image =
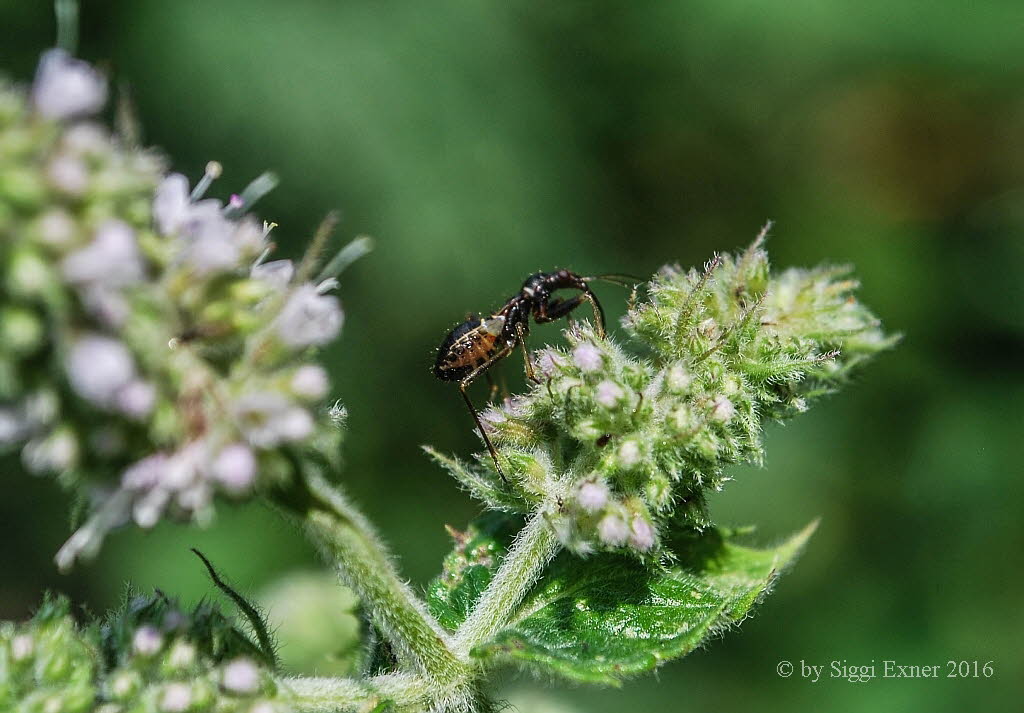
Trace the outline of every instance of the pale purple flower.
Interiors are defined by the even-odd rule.
[[[100,283],[104,286],[121,286],[137,283],[143,276],[143,265],[134,232],[127,224],[117,220],[108,220],[98,228],[92,242],[83,248],[68,255],[62,263],[62,272],[65,278],[76,284]]]
[[[103,325],[114,329],[122,327],[130,314],[130,307],[126,299],[119,289],[99,282],[94,282],[82,287],[79,296],[86,310],[99,322]]]
[[[250,695],[258,691],[260,681],[259,670],[254,662],[247,658],[238,658],[228,663],[223,669],[221,682],[225,690],[237,694]]]
[[[604,483],[597,481],[586,481],[580,487],[577,494],[577,502],[585,511],[593,513],[602,510],[607,504],[609,496],[609,492],[608,488]]]
[[[499,425],[507,421],[508,417],[501,409],[494,407],[488,407],[478,414],[485,432],[491,435],[495,434]]]
[[[183,713],[189,709],[192,703],[192,691],[188,684],[179,682],[169,683],[164,689],[160,699],[159,708],[162,713]]]
[[[72,387],[80,396],[100,406],[108,406],[113,403],[119,391],[135,378],[135,365],[133,357],[127,347],[118,340],[96,334],[89,334],[80,338],[73,343],[66,361],[65,369]]]
[[[298,368],[293,375],[290,383],[291,389],[298,397],[314,400],[322,398],[328,392],[330,385],[326,371],[318,365],[306,364]]]
[[[251,491],[257,472],[257,463],[256,458],[250,447],[240,443],[236,443],[227,446],[220,451],[214,460],[211,467],[211,474],[226,491],[233,495],[242,495]]]
[[[228,203],[228,207],[236,210],[242,208],[244,204],[244,202],[240,195],[236,194],[231,194]]]
[[[584,372],[593,372],[601,369],[603,362],[603,357],[599,349],[589,342],[582,342],[573,349],[573,361],[580,370]]]
[[[339,332],[344,320],[344,316],[338,299],[333,296],[318,294],[316,287],[306,283],[295,289],[288,299],[277,319],[277,332],[284,343],[293,347],[303,347],[313,345],[322,345],[331,341]]]
[[[609,380],[603,380],[597,385],[595,395],[595,401],[606,408],[613,408],[626,394],[619,385]]]
[[[598,524],[598,534],[601,541],[607,545],[615,547],[623,545],[627,540],[629,536],[629,528],[624,520],[621,516],[611,513],[602,518]]]
[[[259,448],[270,448],[284,442],[304,439],[312,434],[314,426],[313,418],[304,408],[297,406],[284,396],[274,392],[253,392],[242,396],[235,402],[233,410],[239,426],[249,442]]]
[[[618,459],[620,464],[624,467],[628,468],[633,466],[640,462],[642,454],[638,443],[633,440],[626,440],[620,447],[618,453]]]
[[[555,376],[558,372],[560,368],[564,366],[566,362],[562,356],[550,349],[541,349],[536,359],[536,363],[538,370],[546,376],[551,377]]]
[[[107,87],[105,78],[84,61],[73,58],[62,49],[51,49],[42,54],[32,89],[32,102],[39,114],[50,119],[64,119],[97,112],[106,103]]]
[[[651,524],[638,515],[633,518],[631,525],[629,540],[633,547],[640,551],[645,552],[649,550],[654,546],[655,540],[655,531]]]
[[[164,235],[172,235],[176,233],[186,217],[190,204],[188,181],[182,174],[174,173],[165,177],[156,190],[152,208],[155,221],[160,233]]]
[[[73,196],[80,196],[85,193],[89,185],[89,172],[84,162],[77,157],[65,155],[58,155],[47,165],[47,176],[51,184],[63,193]]]
[[[157,486],[163,480],[163,474],[168,462],[168,455],[161,453],[156,453],[135,462],[124,471],[121,477],[122,488],[139,491],[149,490]]]
[[[152,383],[136,379],[119,390],[116,395],[116,406],[124,414],[136,420],[142,419],[149,415],[156,403],[157,391]]]
[[[712,418],[723,423],[730,421],[735,414],[735,407],[731,400],[724,396],[718,396],[712,401],[711,408],[711,414]]]
[[[159,653],[163,646],[163,638],[160,632],[154,627],[150,625],[143,625],[135,630],[132,640],[132,647],[135,654],[146,657],[149,657]]]
[[[264,263],[254,266],[251,270],[251,277],[257,279],[266,283],[278,291],[282,291],[288,286],[295,272],[294,263],[290,260],[284,259]]]

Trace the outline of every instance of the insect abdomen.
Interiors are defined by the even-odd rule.
[[[461,324],[450,333],[440,347],[434,369],[435,376],[441,380],[455,381],[463,379],[475,369],[487,363],[498,350],[500,331],[492,319],[486,320],[473,319]]]

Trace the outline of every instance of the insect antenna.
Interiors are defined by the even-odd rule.
[[[647,282],[646,278],[628,274],[604,274],[592,276],[583,277],[583,282],[597,281],[601,281],[619,285],[625,287],[631,287],[637,284]]]

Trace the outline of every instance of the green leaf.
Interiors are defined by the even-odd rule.
[[[427,602],[431,613],[443,627],[454,630],[465,620],[476,601],[489,584],[513,538],[522,526],[522,518],[494,512],[489,512],[472,522],[464,533],[448,528],[455,541],[455,549],[445,557],[442,574],[430,584],[427,594]]]
[[[677,544],[678,562],[670,568],[652,571],[634,559],[616,555],[601,555],[584,559],[564,554],[557,559],[505,629],[473,651],[474,656],[487,659],[516,661],[540,673],[552,673],[581,682],[616,684],[625,676],[652,670],[663,662],[687,654],[715,633],[741,621],[768,590],[782,569],[793,561],[817,525],[813,523],[776,548],[756,549],[732,543],[734,532],[711,529]]]

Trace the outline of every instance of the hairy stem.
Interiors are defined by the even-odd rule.
[[[558,550],[558,542],[552,527],[541,512],[533,515],[519,534],[500,566],[494,578],[477,603],[472,612],[455,634],[454,650],[461,656],[467,656],[474,647],[490,638],[502,628]]]
[[[375,710],[381,703],[386,702],[400,709],[420,707],[430,698],[434,686],[427,678],[403,674],[389,674],[361,680],[342,678],[327,678],[301,677],[284,680],[282,684],[289,694],[290,702],[305,713],[344,713],[355,711]]]
[[[307,481],[308,487],[300,506],[293,500],[279,501],[293,512],[297,510],[307,534],[337,566],[342,579],[359,597],[382,634],[390,641],[403,664],[443,684],[466,679],[467,666],[458,660],[449,644],[446,633],[429,614],[424,604],[398,575],[391,556],[365,517],[337,490],[318,477],[310,476]]]

